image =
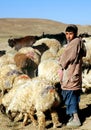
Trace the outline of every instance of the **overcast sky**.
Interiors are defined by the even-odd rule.
[[[0,0],[0,18],[34,18],[47,19],[56,21],[68,24],[72,23],[74,24],[87,25],[91,25],[91,0]]]

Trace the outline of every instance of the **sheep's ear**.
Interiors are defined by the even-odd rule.
[[[8,39],[8,43],[9,43],[11,39]]]
[[[40,55],[42,54],[36,49],[34,49],[37,54]]]

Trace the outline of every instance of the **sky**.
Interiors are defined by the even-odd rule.
[[[0,18],[34,18],[43,19],[47,19],[55,21],[60,22],[67,24],[74,24],[87,25],[91,25],[91,0],[0,0]]]

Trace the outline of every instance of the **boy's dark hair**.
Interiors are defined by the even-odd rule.
[[[67,26],[65,32],[73,32],[76,36],[78,32],[78,27],[76,25],[72,24],[71,24]]]

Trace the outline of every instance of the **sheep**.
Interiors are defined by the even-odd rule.
[[[24,47],[22,48],[17,52],[25,54],[33,60],[35,60],[33,61],[37,64],[39,64],[40,60],[41,53],[36,49],[34,49],[31,47]]]
[[[60,103],[61,101],[60,97],[57,91],[56,90],[55,85],[49,80],[45,78],[44,79],[41,75],[41,77],[37,77],[37,78],[33,80],[33,93],[34,91],[32,99],[35,107],[36,109],[36,113],[38,118],[39,130],[44,129],[45,129],[45,117],[44,113],[46,110],[50,110],[51,115],[53,123],[53,127],[56,128],[59,124],[60,126],[60,122],[58,120],[58,115],[55,109]]]
[[[7,110],[7,115],[11,110],[11,114],[12,112],[16,112],[18,111],[23,114],[27,113],[26,114],[27,116],[32,117],[31,119],[34,123],[35,121],[33,117],[35,112],[36,110],[37,119],[38,117],[39,130],[44,129],[45,129],[45,116],[44,112],[47,110],[50,110],[52,116],[53,126],[55,127],[59,124],[57,112],[56,113],[55,109],[60,103],[60,98],[56,90],[54,85],[48,80],[44,79],[46,78],[40,77],[34,77],[36,78],[32,78],[31,81],[26,83],[26,85],[24,85],[24,84],[19,87],[16,92]],[[24,117],[23,124],[25,125],[27,120],[28,119]],[[26,105],[25,103],[26,101]]]
[[[4,93],[8,91],[12,88],[14,80],[17,76],[21,74],[21,72],[17,69],[16,65],[12,64],[7,64],[3,66],[0,68],[0,89],[2,93],[2,97],[4,94]]]
[[[43,53],[41,57],[41,62],[45,60],[51,59],[58,60],[60,59],[60,57],[62,54],[64,50],[66,45],[62,47],[56,52],[54,54],[51,50],[51,49],[48,50]]]
[[[91,66],[91,37],[86,37],[88,38],[83,38],[81,39],[86,41],[84,42],[87,52],[86,57],[83,57],[83,64],[87,65],[90,64]]]
[[[82,71],[82,90],[83,92],[87,92],[90,88],[91,84],[90,86],[91,82],[90,84],[90,77],[91,63],[91,37],[84,37],[81,39],[85,41],[84,42],[86,48],[87,54],[86,52],[86,57],[83,57]]]
[[[32,90],[30,85],[31,83],[31,79],[28,80],[25,80],[27,81],[22,83],[24,84],[19,85],[21,84],[19,84],[17,89],[14,95],[15,96],[13,96],[8,108],[7,107],[6,113],[8,113],[10,114],[8,114],[10,119],[13,120],[14,120],[14,117],[15,119],[15,122],[17,119],[17,121],[20,119],[16,118],[15,117],[18,113],[22,114],[23,117],[24,115],[23,125],[25,126],[28,119],[28,117],[30,117],[34,125],[36,124],[36,122],[33,116],[34,114],[34,110],[33,106],[31,102]],[[12,111],[12,115],[10,112]]]
[[[56,58],[56,54],[54,54],[49,50],[48,50],[44,52],[41,57],[41,61],[39,62],[45,61],[43,60],[54,59]]]
[[[41,77],[41,76],[44,77],[49,80],[53,83],[56,84],[60,82],[60,76],[59,72],[62,68],[61,67],[56,59],[48,59],[50,60],[45,60],[41,62],[40,63],[38,67],[38,76]]]
[[[30,77],[24,74],[21,74],[17,76],[17,78],[16,76],[12,85],[12,89],[10,89],[10,91],[4,95],[1,99],[2,99],[1,102],[1,109],[2,113],[6,113],[6,111],[13,97],[16,92],[16,91],[20,85],[24,85],[22,84],[26,83],[27,80],[30,80]]]
[[[88,72],[88,68],[86,69],[82,72],[82,92],[85,93],[91,90],[91,68]]]
[[[19,67],[19,69],[23,71],[23,73],[24,73],[31,77],[35,77],[36,76],[36,72],[38,65],[39,64],[41,55],[39,51],[30,47],[25,47],[21,49],[16,53],[16,55],[14,57],[15,64]]]
[[[62,33],[52,34],[44,34],[44,32],[42,38],[46,38],[55,39],[59,41],[62,45],[62,46],[66,44],[67,44],[67,42],[66,37],[64,32],[60,32]]]
[[[15,55],[14,60],[16,65],[19,69],[20,70],[25,74],[26,74],[31,77],[37,76],[36,75],[36,70],[38,66],[38,65],[25,54],[21,53],[19,53]]]
[[[61,47],[59,51],[57,52],[56,57],[59,61],[60,59],[60,58],[65,49],[65,47],[68,45],[63,45],[65,46]]]
[[[44,50],[44,54],[43,52],[41,56],[41,61],[46,60],[50,58],[51,58],[55,59],[58,51],[60,50],[62,46],[61,45],[59,41],[55,39],[43,38],[37,41],[33,44],[33,47],[36,47],[38,45],[44,44],[48,46],[49,49],[45,51]]]
[[[42,37],[40,36],[24,36],[26,37],[14,38],[8,39],[8,44],[12,49],[14,47],[16,51],[17,49],[17,51],[23,47],[31,47],[32,45],[33,44]]]
[[[40,53],[41,55],[50,48],[44,43],[42,43],[42,44],[34,46],[32,46],[32,48],[37,49]]]
[[[0,68],[5,65],[8,64],[15,64],[14,59],[14,54],[10,53],[7,52],[6,54],[0,57]]]
[[[82,33],[81,34],[80,32],[79,37],[83,38],[86,37],[91,37],[91,35],[86,32]]]
[[[34,46],[40,45],[44,43],[45,44],[46,44],[51,51],[51,52],[55,53],[62,47],[59,41],[55,39],[46,38],[42,38],[42,39],[36,41],[33,45]]]

